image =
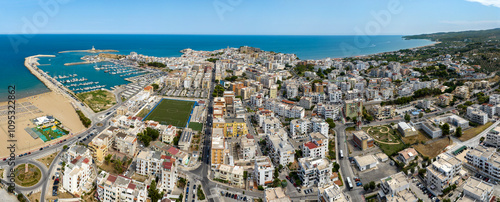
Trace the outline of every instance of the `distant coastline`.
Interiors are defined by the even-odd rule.
[[[216,50],[231,47],[249,46],[258,47],[266,51],[296,54],[302,60],[313,60],[329,58],[340,58],[362,56],[430,45],[428,40],[403,40],[402,35],[392,36],[370,36],[370,42],[373,46],[357,48],[355,53],[342,50],[342,42],[355,46],[356,36],[255,36],[223,35],[70,35],[46,35],[42,34],[33,39],[18,54],[14,54],[9,43],[8,36],[0,34],[0,39],[3,38],[7,40],[0,40],[0,48],[7,54],[1,55],[0,65],[4,66],[5,73],[0,76],[0,83],[5,86],[14,84],[20,89],[18,94],[19,98],[32,96],[47,91],[42,82],[27,71],[23,64],[26,58],[40,53],[56,55],[59,57],[68,57],[57,53],[77,54],[82,53],[116,52],[127,55],[131,52],[156,57],[181,57],[180,51],[189,48],[195,50]],[[72,63],[76,60],[68,60],[61,64],[55,64],[53,58],[52,62],[42,62],[49,63],[52,67],[65,68],[64,63]],[[93,45],[97,47],[106,47],[106,50],[84,50]],[[0,101],[7,96],[0,92]]]

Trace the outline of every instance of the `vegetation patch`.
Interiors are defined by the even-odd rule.
[[[452,141],[447,137],[441,139],[428,144],[419,144],[413,147],[419,152],[419,153],[430,158],[434,158],[435,157],[443,151],[448,145],[452,144]]]
[[[189,128],[190,128],[197,131],[201,131],[203,126],[203,123],[195,122],[190,122],[189,124]]]
[[[421,130],[417,130],[418,134],[413,136],[405,137],[401,137],[404,143],[409,144],[411,145],[420,143],[424,143],[432,139],[428,136],[423,133],[425,132]]]
[[[110,92],[103,90],[98,90],[89,92],[84,93],[80,93],[76,95],[80,100],[88,105],[94,112],[98,112],[103,111],[111,107],[115,104],[116,104],[115,96]]]
[[[464,141],[468,140],[476,136],[480,133],[485,130],[493,124],[493,122],[489,122],[485,124],[477,127],[472,127],[464,131],[462,136],[459,139],[459,140]]]
[[[21,164],[14,169],[15,181],[16,184],[25,187],[30,187],[37,184],[40,180],[42,175],[40,169],[36,166],[32,164],[28,164],[28,168],[26,172],[26,164]]]
[[[84,126],[87,128],[91,125],[91,120],[84,115],[83,112],[79,111],[81,110],[76,110],[77,115],[78,113],[79,118]]]

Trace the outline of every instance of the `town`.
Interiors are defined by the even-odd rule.
[[[97,105],[86,98],[73,94],[56,82],[48,81],[59,91],[77,103],[73,105],[87,130],[78,134],[68,131],[64,121],[52,116],[41,116],[33,120],[27,132],[34,138],[53,143],[19,155],[15,169],[17,186],[8,188],[32,201],[172,201],[183,202],[206,201],[262,201],[266,202],[311,201],[337,202],[344,201],[496,201],[500,193],[500,154],[496,151],[500,144],[500,76],[461,54],[447,53],[421,58],[422,52],[447,50],[447,43],[411,49],[356,57],[301,60],[296,55],[262,50],[257,47],[240,46],[208,51],[185,49],[181,57],[153,57],[134,52],[112,59],[97,55],[88,58],[132,65],[147,72],[137,82],[117,88],[111,93],[118,96],[112,105]],[[4,176],[9,174],[6,155],[0,163]],[[36,163],[31,159],[36,155],[40,160]],[[93,97],[104,96],[96,93]]]

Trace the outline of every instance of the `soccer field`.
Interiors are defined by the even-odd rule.
[[[165,125],[172,125],[178,127],[185,127],[189,119],[192,110],[195,103],[194,101],[187,101],[175,100],[163,99],[153,110],[146,118],[145,120],[153,120]]]

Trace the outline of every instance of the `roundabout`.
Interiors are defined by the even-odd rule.
[[[17,165],[5,168],[5,174],[6,178],[3,178],[2,181],[4,183],[9,183],[12,179],[8,176],[13,176],[13,180],[15,184],[15,190],[26,194],[37,189],[41,188],[44,183],[48,180],[47,175],[47,169],[44,165],[37,161],[32,160],[28,160],[22,159],[17,162],[16,161]],[[26,171],[24,165],[25,164],[33,165],[31,169],[33,173],[36,172],[32,170],[39,170],[40,175],[37,175],[38,180],[33,180],[29,183],[26,182],[29,178],[26,174],[24,177],[15,174],[16,170],[21,168],[22,172]],[[28,173],[32,178],[36,175],[32,173]],[[24,186],[23,185],[23,181],[25,181]],[[12,169],[12,173],[9,171]],[[30,169],[30,166],[27,167]]]
[[[35,185],[39,182],[40,182],[42,175],[40,168],[32,164],[25,163],[27,164],[22,164],[15,167],[14,172],[13,172],[16,185],[24,187],[30,187]]]

